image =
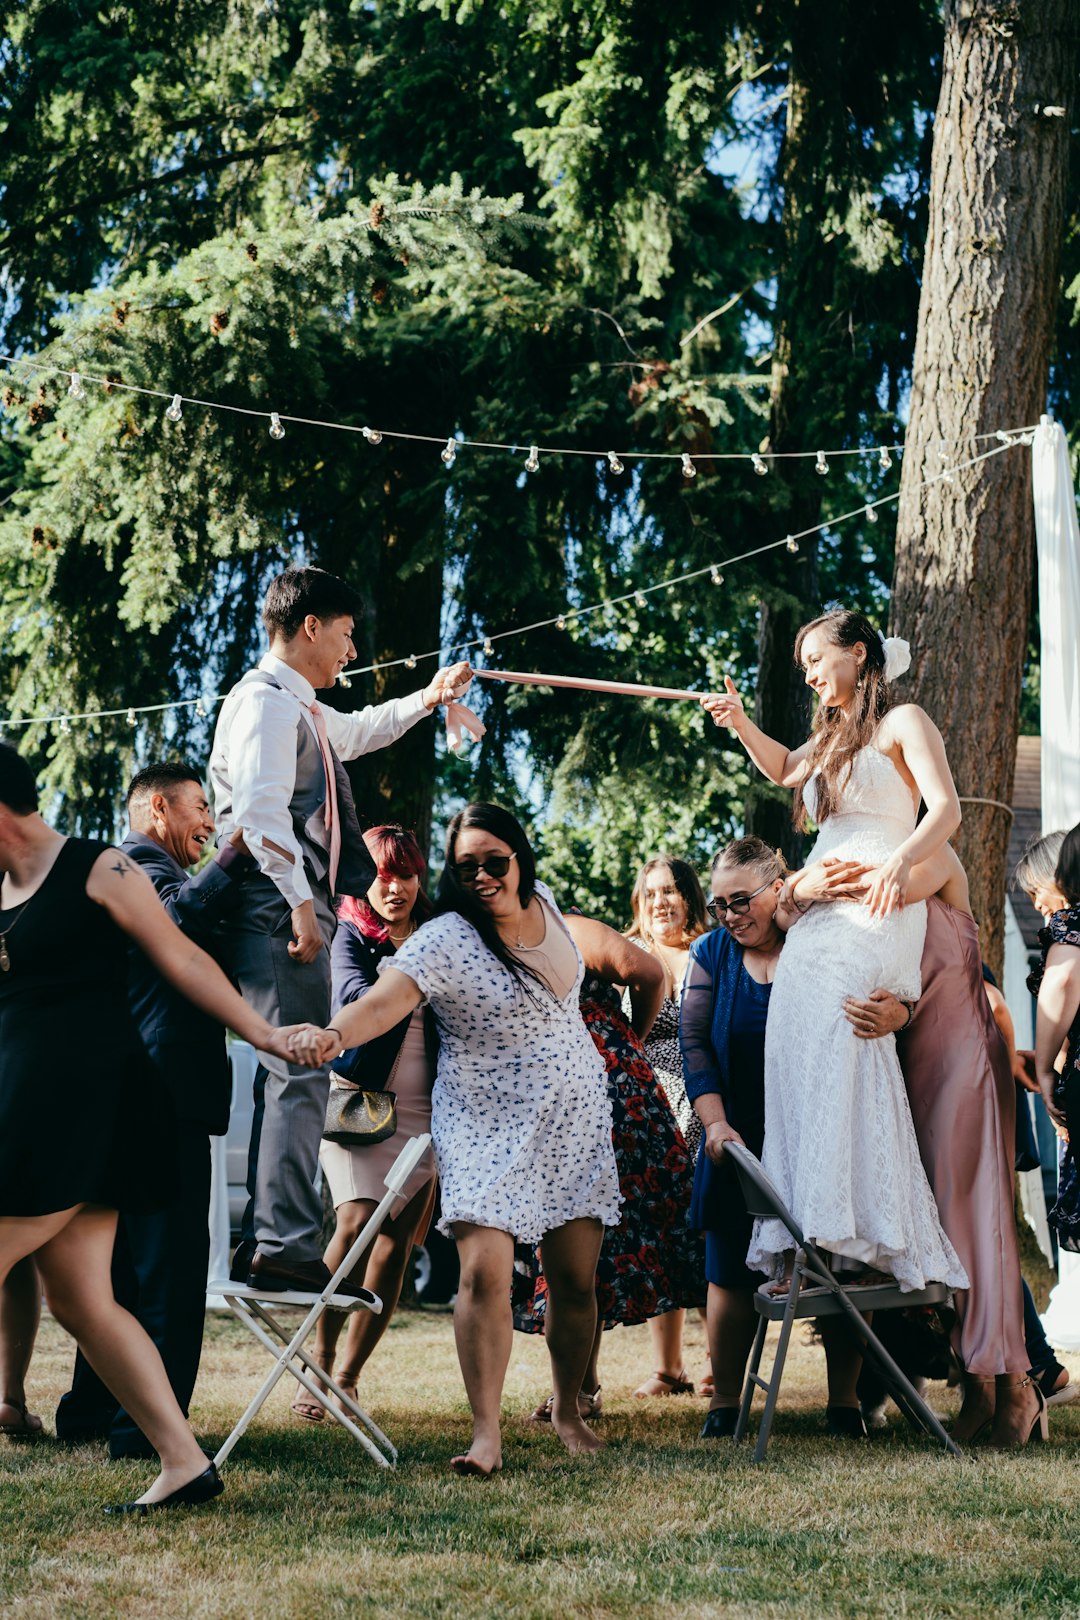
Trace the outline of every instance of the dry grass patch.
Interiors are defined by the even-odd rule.
[[[100,1505],[143,1488],[147,1465],[105,1463],[100,1448],[4,1447],[0,1452],[0,1610],[7,1620],[135,1620],[250,1620],[326,1620],[339,1616],[461,1617],[695,1620],[699,1616],[1080,1616],[1077,1494],[1080,1411],[1067,1407],[1052,1415],[1052,1445],[1018,1455],[952,1463],[898,1425],[864,1447],[831,1441],[822,1433],[821,1351],[803,1344],[793,1351],[768,1465],[755,1469],[745,1448],[697,1439],[705,1403],[684,1397],[639,1404],[628,1393],[649,1367],[648,1340],[643,1329],[607,1335],[603,1367],[608,1448],[596,1461],[570,1462],[549,1431],[520,1419],[548,1388],[543,1342],[517,1338],[508,1381],[505,1471],[490,1482],[457,1479],[446,1471],[447,1458],[468,1439],[469,1425],[447,1315],[406,1313],[395,1320],[366,1382],[364,1400],[403,1452],[395,1474],[376,1469],[342,1430],[293,1421],[284,1383],[227,1465],[227,1495],[211,1509],[128,1524],[106,1520]],[[225,1435],[264,1372],[266,1356],[231,1318],[214,1316],[193,1418],[210,1445]],[[66,1383],[72,1348],[55,1324],[46,1322],[34,1371],[34,1404],[49,1417]],[[700,1365],[704,1336],[696,1322],[688,1330],[690,1366]]]

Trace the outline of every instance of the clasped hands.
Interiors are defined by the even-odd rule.
[[[335,1032],[308,1023],[284,1026],[271,1029],[268,1037],[263,1044],[263,1049],[285,1061],[312,1068],[319,1067],[336,1055],[343,1048],[340,1036]]]

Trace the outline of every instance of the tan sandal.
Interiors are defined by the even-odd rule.
[[[593,1392],[580,1391],[578,1397],[579,1416],[583,1419],[594,1418],[602,1414],[601,1386],[599,1384]],[[539,1423],[551,1423],[554,1400],[553,1393],[528,1414],[527,1421]]]
[[[685,1377],[685,1373],[675,1376],[659,1371],[654,1371],[642,1386],[634,1391],[634,1397],[639,1399],[671,1396],[695,1393],[695,1385]],[[652,1381],[656,1381],[667,1387],[659,1389],[650,1389],[645,1386]]]

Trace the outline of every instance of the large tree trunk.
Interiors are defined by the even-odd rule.
[[[923,706],[942,729],[960,796],[998,803],[966,803],[957,847],[971,880],[973,912],[982,924],[983,954],[996,973],[1002,968],[1005,869],[1021,683],[1029,620],[1033,527],[1029,454],[1019,447],[922,489],[921,481],[942,471],[941,445],[955,463],[967,460],[994,441],[975,444],[975,436],[1036,422],[1045,408],[1064,220],[1069,130],[1077,56],[1077,0],[953,0],[947,5],[942,84],[934,132],[929,225],[916,341],[910,421],[903,461],[892,606],[892,629],[912,642],[913,666],[900,695]],[[1046,116],[1038,108],[1065,107],[1066,117]]]

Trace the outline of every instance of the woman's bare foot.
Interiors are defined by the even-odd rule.
[[[568,1451],[572,1455],[589,1455],[597,1453],[604,1448],[604,1442],[587,1426],[576,1412],[567,1419],[559,1413],[557,1407],[552,1412],[552,1427]]]
[[[326,1409],[308,1393],[302,1386],[298,1386],[297,1394],[291,1405],[291,1411],[296,1417],[311,1423],[321,1423],[326,1417]],[[315,1373],[310,1370],[312,1379],[321,1383],[322,1379],[317,1379]],[[328,1373],[332,1370],[332,1360],[326,1369]],[[324,1383],[322,1388],[328,1387]]]
[[[356,1402],[358,1385],[358,1377],[340,1372],[336,1379],[337,1384],[352,1400]],[[342,1413],[351,1418],[355,1416],[340,1398],[335,1397],[335,1404]]]
[[[993,1448],[1002,1450],[1020,1448],[1036,1437],[1045,1441],[1047,1434],[1045,1398],[1029,1378],[1003,1375],[996,1380],[996,1406],[988,1443]]]
[[[487,1436],[476,1432],[471,1444],[466,1453],[453,1457],[449,1465],[452,1471],[462,1476],[487,1477],[502,1467],[501,1441],[498,1434]]]

